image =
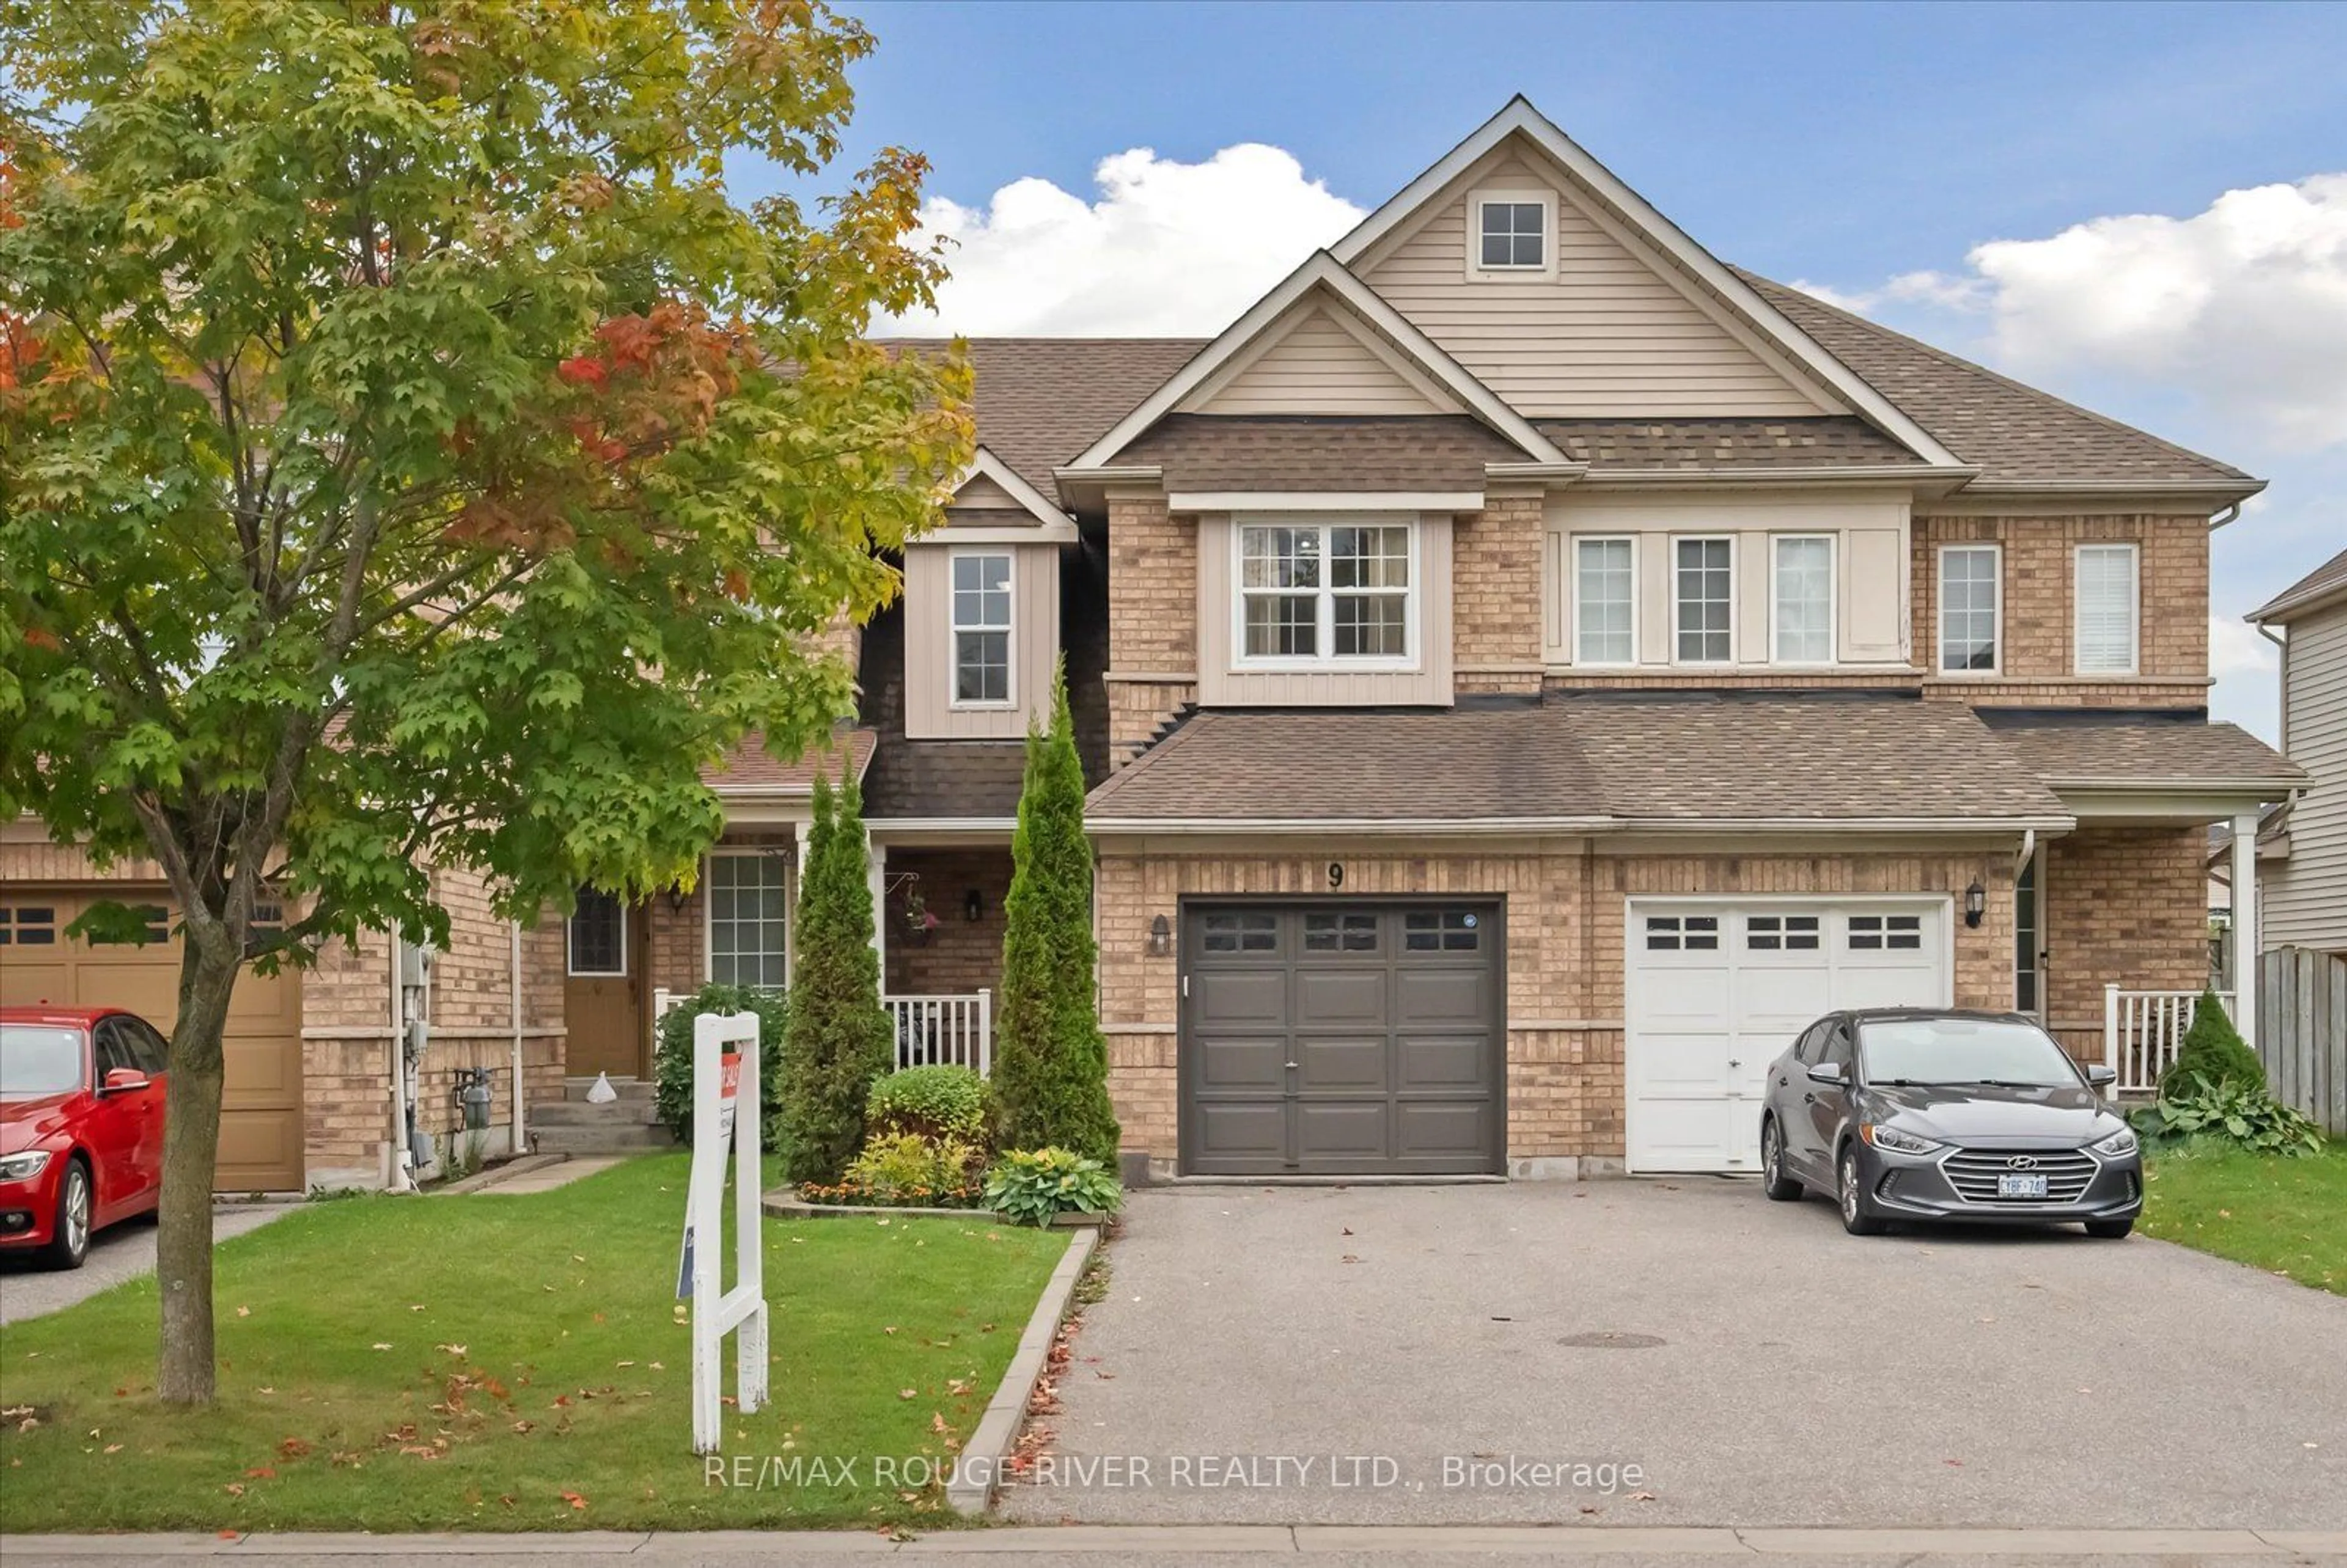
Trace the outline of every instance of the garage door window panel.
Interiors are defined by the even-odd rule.
[[[1854,915],[1850,917],[1848,946],[1854,951],[1920,950],[1922,947],[1922,918],[1911,915]]]
[[[1747,946],[1754,951],[1815,951],[1820,948],[1820,920],[1817,916],[1748,916],[1747,922]]]
[[[1714,951],[1719,948],[1719,919],[1714,916],[1647,917],[1645,922],[1645,948],[1652,951]]]
[[[1404,946],[1410,952],[1471,952],[1479,949],[1481,938],[1479,915],[1472,911],[1410,912],[1404,918]]]
[[[57,911],[53,905],[24,905],[14,907],[0,907],[0,947],[51,947],[56,943]]]

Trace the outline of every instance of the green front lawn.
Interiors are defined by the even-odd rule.
[[[659,1154],[534,1197],[369,1198],[314,1204],[219,1249],[220,1403],[204,1413],[167,1411],[152,1398],[156,1294],[151,1276],[0,1336],[0,1532],[107,1530],[704,1528],[947,1522],[940,1490],[876,1474],[874,1456],[948,1458],[975,1428],[1068,1237],[979,1222],[838,1219],[766,1225],[773,1403],[752,1417],[726,1409],[725,1454],[775,1457],[760,1489],[712,1486],[690,1445],[690,1336],[673,1296],[686,1173],[684,1156]]]
[[[2321,1156],[2271,1159],[2241,1153],[2198,1153],[2188,1157],[2152,1155],[2147,1162],[2146,1209],[2142,1225],[2148,1234],[2289,1277],[2300,1283],[2347,1296],[2347,1145],[2332,1143]]]

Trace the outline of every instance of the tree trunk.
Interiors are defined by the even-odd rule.
[[[218,1152],[224,1074],[222,1033],[241,958],[216,924],[201,939],[193,928],[185,933],[177,1021],[169,1045],[167,1112],[158,1236],[158,1274],[160,1301],[159,1395],[167,1404],[209,1406],[216,1394],[211,1193]]]

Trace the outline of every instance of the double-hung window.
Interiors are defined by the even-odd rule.
[[[2137,671],[2138,632],[2138,567],[2137,547],[2132,544],[2078,545],[2074,562],[2075,665],[2076,674],[2131,674]]]
[[[1939,555],[1939,669],[1947,672],[1995,672],[1999,667],[2001,598],[2001,554],[1993,543],[1943,547]]]
[[[1243,525],[1238,530],[1241,660],[1269,663],[1401,665],[1412,656],[1414,559],[1412,530],[1408,524],[1284,523]]]
[[[1833,540],[1826,536],[1781,536],[1773,539],[1773,659],[1777,663],[1829,664],[1835,656],[1835,615]]]
[[[1593,665],[1626,665],[1635,661],[1635,555],[1633,538],[1580,537],[1573,541],[1574,657],[1576,663]]]
[[[1675,659],[1681,663],[1723,663],[1732,661],[1733,540],[1727,538],[1680,538],[1674,541]]]
[[[953,703],[959,707],[1007,706],[1011,701],[1012,559],[1009,552],[967,551],[952,555],[951,646],[954,667]]]
[[[787,984],[786,930],[788,898],[784,859],[779,853],[714,853],[710,858],[705,880],[708,918],[709,979],[716,983],[778,990]]]

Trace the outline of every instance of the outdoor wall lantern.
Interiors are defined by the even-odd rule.
[[[1149,930],[1148,951],[1152,957],[1165,957],[1171,952],[1172,938],[1170,920],[1162,913],[1153,917]]]
[[[1985,910],[1985,890],[1981,882],[1975,878],[1966,889],[1964,917],[1966,927],[1976,928],[1981,925]]]
[[[667,899],[672,914],[681,914],[690,896],[681,884],[671,886],[667,892]]]
[[[972,923],[979,922],[983,916],[983,902],[981,893],[973,887],[965,894],[964,909],[966,920]]]

